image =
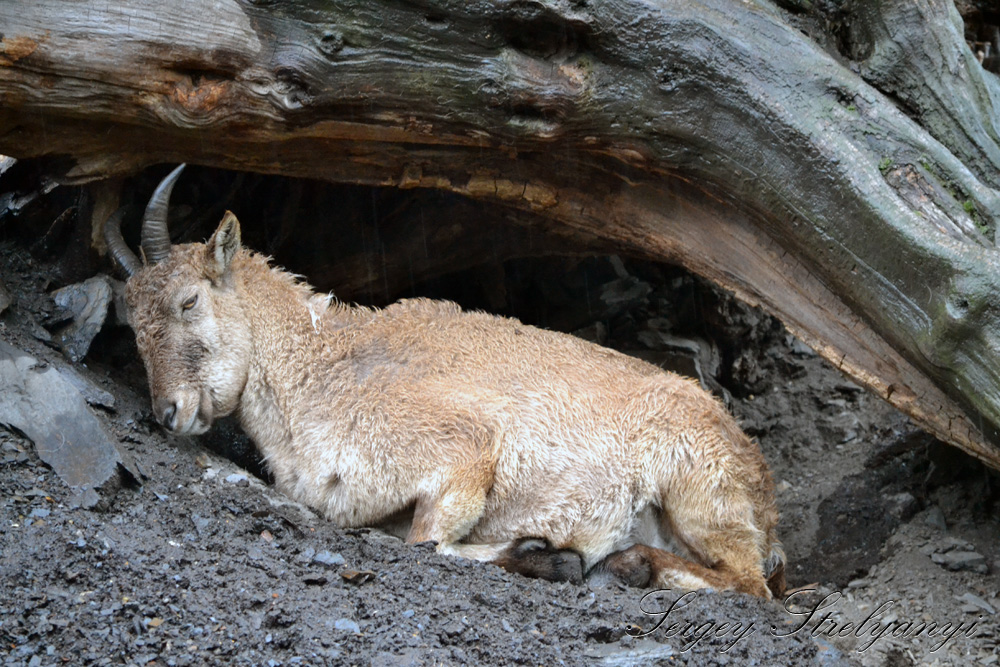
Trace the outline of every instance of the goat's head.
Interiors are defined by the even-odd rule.
[[[247,377],[252,347],[245,310],[235,291],[236,283],[232,263],[240,248],[240,228],[236,217],[228,210],[208,243],[171,245],[167,227],[167,213],[170,194],[184,164],[162,180],[147,206],[142,229],[142,261],[125,245],[119,229],[123,211],[119,210],[106,222],[105,231],[109,252],[128,277],[126,292],[129,318],[148,377],[153,409],[157,420],[174,433],[190,435],[206,432],[215,418],[235,411]]]

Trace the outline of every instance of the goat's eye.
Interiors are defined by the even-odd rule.
[[[182,311],[187,311],[194,307],[198,300],[198,294],[190,297],[181,304]]]

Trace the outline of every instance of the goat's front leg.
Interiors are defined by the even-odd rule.
[[[495,453],[498,449],[494,433],[478,433],[481,438],[479,447],[454,446],[451,450],[477,453],[443,466],[433,473],[423,486],[425,492],[416,499],[413,520],[407,538],[408,543],[435,541],[440,553],[497,564],[507,570],[527,576],[557,581],[583,581],[583,561],[579,554],[570,550],[553,548],[546,535],[519,535],[494,543],[469,543],[465,541],[485,512],[487,491],[493,486],[496,467]]]
[[[522,537],[497,543],[483,544],[461,543],[462,538],[466,537],[481,517],[485,503],[485,488],[477,489],[467,486],[453,486],[445,493],[434,498],[423,498],[417,501],[412,525],[406,541],[413,543],[436,541],[438,551],[444,554],[493,563],[509,571],[531,577],[557,581],[583,582],[582,558],[572,550],[553,548],[546,539],[537,537]]]
[[[416,502],[412,524],[407,537],[407,542],[414,543],[433,541],[437,543],[437,550],[448,553],[453,544],[463,539],[481,518],[485,506],[486,486],[463,481],[458,475],[450,475],[436,493],[421,496]]]

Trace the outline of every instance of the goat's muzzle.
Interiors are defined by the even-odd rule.
[[[212,424],[212,405],[208,396],[204,393],[187,387],[173,391],[168,395],[156,398],[153,402],[154,413],[158,422],[171,432],[180,435],[196,435],[206,432]]]

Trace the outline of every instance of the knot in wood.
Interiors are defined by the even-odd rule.
[[[560,13],[556,8],[531,0],[517,0],[506,5],[499,21],[498,30],[508,45],[527,55],[555,62],[564,62],[572,58],[583,50],[589,49],[592,38],[590,26],[578,18],[571,18]]]

